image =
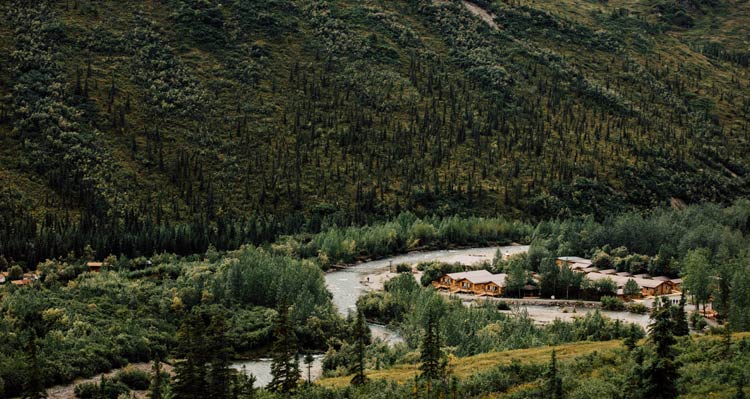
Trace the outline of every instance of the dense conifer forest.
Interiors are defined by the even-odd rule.
[[[202,0],[166,0],[141,3],[71,0],[3,3],[0,36],[0,125],[0,252],[31,265],[91,245],[100,258],[110,253],[137,256],[163,251],[187,254],[269,241],[282,233],[315,232],[328,226],[359,224],[396,217],[403,209],[422,215],[489,215],[499,213],[533,220],[589,213],[599,219],[628,209],[707,201],[726,203],[748,194],[750,91],[747,40],[748,3],[740,0],[704,1],[641,0],[634,2],[573,0],[551,2],[511,1],[330,1],[234,0],[222,3]]]
[[[31,1],[11,0],[0,3],[0,294],[0,398],[42,398],[50,386],[70,383],[77,399],[121,398],[138,391],[153,399],[414,398],[745,398],[750,374],[750,38],[750,3],[746,0],[269,0]],[[383,287],[361,294],[351,314],[342,317],[324,273],[356,263],[414,251],[528,244],[519,255],[472,265],[431,262],[398,266]],[[648,306],[627,301],[641,295],[639,286],[619,288],[611,279],[592,281],[555,260],[561,256],[584,256],[603,271],[679,279],[685,295]],[[504,298],[466,303],[466,298],[438,293],[430,284],[444,274],[469,269],[507,274]],[[540,324],[522,307],[509,306],[528,287],[543,300],[603,309]],[[255,377],[228,367],[234,360],[271,357],[271,383],[259,385]],[[388,343],[375,337],[367,323],[379,323],[401,340]],[[649,321],[640,325],[608,317],[607,310],[640,315]],[[316,360],[318,354],[322,377],[314,384],[302,378]],[[71,383],[101,374],[95,382]]]

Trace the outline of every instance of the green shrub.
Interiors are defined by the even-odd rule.
[[[606,310],[610,310],[617,311],[625,309],[625,305],[623,300],[617,297],[605,296],[601,297],[602,308]]]
[[[641,303],[631,303],[627,305],[627,310],[632,313],[639,314],[646,314],[648,311],[648,307]]]
[[[145,390],[149,388],[151,376],[148,372],[131,367],[127,367],[117,373],[114,379],[122,383],[132,390]]]
[[[74,391],[76,398],[83,399],[94,399],[98,397],[99,393],[99,385],[96,383],[83,383],[75,386]]]
[[[130,393],[128,387],[123,384],[106,378],[102,378],[99,383],[85,383],[77,385],[74,389],[75,397],[81,399],[116,399],[121,395]]]
[[[411,265],[409,264],[403,263],[397,265],[396,268],[397,273],[407,273],[411,272]]]

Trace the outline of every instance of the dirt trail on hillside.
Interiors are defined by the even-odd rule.
[[[480,18],[493,28],[498,28],[498,26],[494,19],[494,16],[492,15],[486,10],[475,4],[468,1],[464,1],[462,2],[469,12]]]
[[[486,10],[479,6],[467,0],[463,0],[462,3],[466,8],[469,12],[481,19],[489,25],[494,28],[499,28],[498,24],[494,21],[494,16]],[[451,3],[447,0],[433,0],[433,4],[437,5],[441,5]]]

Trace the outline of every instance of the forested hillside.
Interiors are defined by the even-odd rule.
[[[591,214],[599,219],[627,209],[706,201],[727,203],[750,192],[750,2],[739,0],[534,1],[504,0],[447,1],[307,0],[170,0],[135,2],[67,1],[4,2],[0,43],[0,253],[31,264],[92,245],[99,258],[111,253],[135,256],[164,250],[182,254],[202,252],[211,244],[221,249],[272,240],[278,233],[317,232],[323,227],[391,218],[406,209],[418,215],[488,214],[503,213],[530,218]]]

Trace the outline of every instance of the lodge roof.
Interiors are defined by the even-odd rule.
[[[451,273],[447,276],[456,281],[463,280],[467,280],[474,284],[488,283],[491,282],[497,284],[498,286],[505,287],[505,282],[506,274],[493,274],[488,271],[483,269],[484,270],[469,271],[467,272]]]
[[[581,257],[573,256],[562,256],[557,258],[557,259],[565,262],[576,263],[581,263],[590,265],[593,262],[589,259],[586,259]]]
[[[618,287],[623,287],[630,279],[634,280],[639,287],[644,288],[655,288],[665,283],[665,281],[658,280],[652,279],[647,279],[635,277],[628,277],[624,276],[614,275],[599,273],[590,273],[585,276],[593,281],[603,280],[608,278],[612,280]]]

